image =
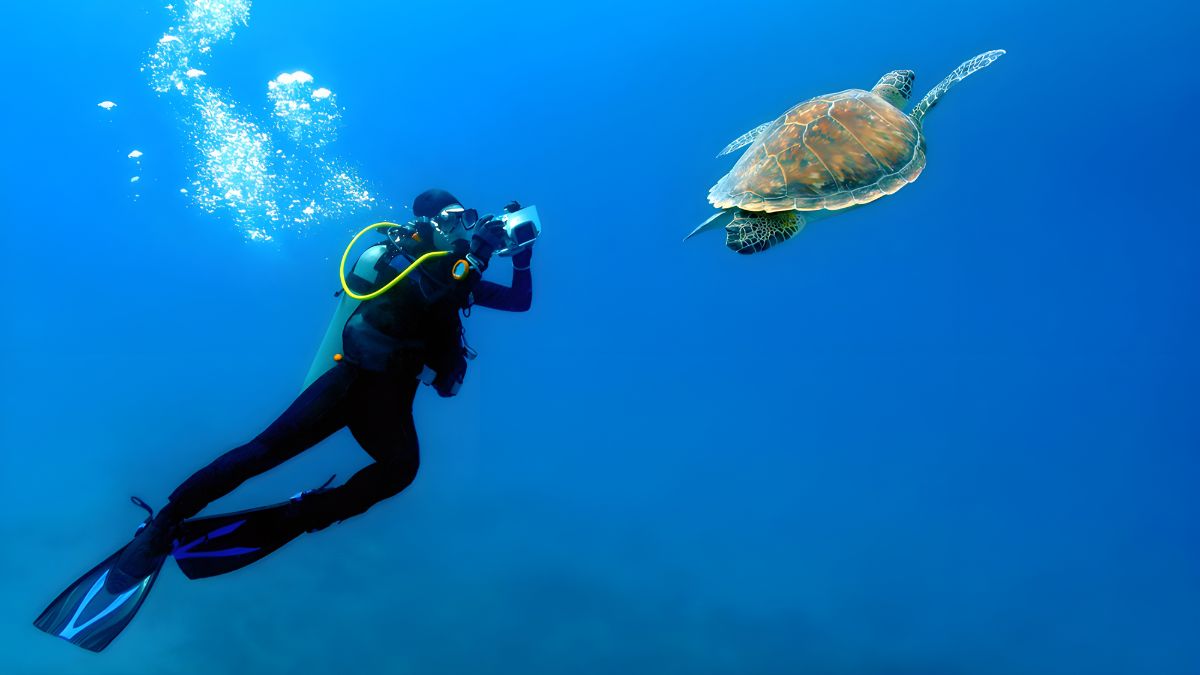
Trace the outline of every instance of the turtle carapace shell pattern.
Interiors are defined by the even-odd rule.
[[[735,207],[750,211],[776,212],[794,210],[840,209],[869,202],[896,191],[917,178],[926,164],[925,143],[920,127],[909,116],[873,92],[852,89],[801,102],[779,118],[753,142],[732,169],[708,192],[711,205],[723,209]]]

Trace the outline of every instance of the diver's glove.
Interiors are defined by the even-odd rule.
[[[532,244],[512,255],[512,262],[514,270],[519,271],[528,271],[530,268],[533,247]]]
[[[480,218],[473,229],[474,233],[470,246],[470,257],[474,259],[473,264],[478,267],[480,271],[486,270],[491,257],[495,251],[504,247],[505,241],[504,222],[489,214]]]

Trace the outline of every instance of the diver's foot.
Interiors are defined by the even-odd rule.
[[[174,528],[164,523],[160,523],[155,519],[145,526],[126,547],[108,573],[105,584],[106,590],[115,593],[124,592],[155,572],[171,549],[171,539]]]

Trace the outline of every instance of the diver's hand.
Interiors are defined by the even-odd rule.
[[[512,262],[514,270],[523,271],[529,270],[532,256],[533,244],[530,245],[514,254],[512,257]]]
[[[504,223],[489,214],[480,218],[475,226],[470,248],[471,254],[486,267],[490,258],[495,251],[503,247],[505,242]]]
[[[512,200],[504,207],[505,213],[513,213],[520,210],[522,208],[520,203],[516,200]]]

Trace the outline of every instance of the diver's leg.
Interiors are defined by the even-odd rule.
[[[365,512],[374,504],[395,495],[412,483],[419,467],[419,445],[412,414],[412,404],[419,381],[402,376],[364,373],[347,406],[348,425],[356,440],[375,461],[357,472],[342,486],[306,495],[300,502],[304,530],[312,531]]]
[[[159,515],[172,524],[193,516],[213,501],[231,492],[242,483],[281,464],[315,445],[347,424],[346,407],[347,394],[359,373],[357,368],[340,363],[316,380],[266,429],[251,441],[225,453],[187,479],[171,494],[169,503]]]
[[[344,404],[350,428],[360,443],[376,461],[353,475],[344,485],[330,489],[321,488],[304,492],[285,503],[255,511],[191,521],[183,525],[176,560],[189,578],[200,578],[227,573],[258,561],[305,533],[322,529],[333,523],[364,512],[373,504],[395,494],[411,483],[417,470],[417,441],[412,422],[411,407],[417,383],[413,377],[362,375],[350,390]]]
[[[210,502],[229,493],[246,480],[278,465],[311,447],[345,425],[347,394],[360,372],[354,367],[340,363],[309,386],[269,427],[250,442],[226,453],[185,480],[171,495],[169,502],[126,548],[110,573],[109,584],[115,588],[143,577],[169,549],[175,525],[199,512]]]

